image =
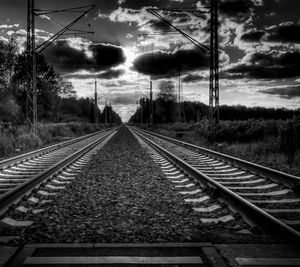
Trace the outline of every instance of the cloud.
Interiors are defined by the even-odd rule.
[[[98,78],[99,79],[110,80],[114,78],[118,78],[119,77],[125,73],[125,70],[121,69],[110,69],[108,70],[100,73],[88,72],[83,72],[71,73],[63,75],[64,78],[71,79],[94,79]]]
[[[189,74],[185,76],[182,80],[183,83],[195,83],[199,81],[201,81],[205,79],[205,77],[201,75],[197,75]]]
[[[116,46],[111,44],[94,44],[89,47],[89,48],[92,52],[95,65],[94,68],[98,70],[102,70],[110,68],[121,64],[125,62],[126,58],[123,50],[120,46]]]
[[[220,12],[225,16],[229,17],[233,20],[240,22],[242,22],[246,20],[253,11],[254,7],[262,5],[262,1],[256,0],[225,0],[221,2],[220,1],[219,9],[220,7]]]
[[[20,29],[12,33],[15,34],[17,36],[27,36],[27,31],[24,29]],[[8,33],[11,31],[8,31],[7,34],[10,35],[12,35]]]
[[[45,19],[49,21],[52,19],[50,17],[44,14],[39,16],[39,17],[43,19]]]
[[[151,23],[151,28],[155,31],[167,31],[172,29],[167,23],[160,20],[156,21],[152,20],[150,21]]]
[[[266,34],[265,31],[258,30],[256,31],[250,31],[245,33],[241,35],[240,39],[247,42],[256,42],[261,41],[262,37]]]
[[[139,83],[132,81],[130,81],[122,79],[120,80],[116,80],[104,82],[103,85],[106,87],[111,87],[120,88],[125,86],[129,87],[127,86],[133,87],[131,86],[135,86]]]
[[[150,75],[154,78],[171,77],[177,75],[180,67],[182,73],[195,70],[206,69],[209,65],[208,56],[203,54],[197,47],[193,49],[185,50],[176,50],[175,52],[157,51],[153,53],[146,53],[139,56],[134,60],[133,65],[133,69],[140,73],[147,75]]]
[[[127,93],[125,94],[121,93],[115,96],[111,96],[111,98],[110,98],[113,104],[124,104],[128,105],[131,104],[135,104],[137,100],[137,96],[136,93]]]
[[[111,69],[108,70],[98,75],[97,77],[101,79],[110,79],[117,78],[124,74],[125,72],[124,70],[120,69],[115,69],[117,70]]]
[[[63,75],[64,78],[69,79],[85,80],[86,79],[93,79],[97,78],[97,74],[93,73],[83,73],[85,74],[79,73],[71,73]]]
[[[229,67],[226,71],[227,74],[231,74],[240,75],[245,78],[272,79],[291,78],[300,76],[300,51],[294,51],[284,52],[272,51],[267,53],[259,52],[255,52],[248,55],[243,58],[242,61]]]
[[[109,16],[106,14],[100,12],[102,11],[99,11],[97,17],[98,18],[103,19],[107,19]]]
[[[240,39],[247,42],[256,42],[263,41],[267,42],[284,43],[300,43],[300,23],[286,22],[285,22],[278,25],[274,25],[265,29],[266,30],[254,30],[246,32],[241,35]]]
[[[3,37],[4,36],[0,36],[0,43],[2,41],[6,43],[7,41],[8,43],[8,39]]]
[[[268,17],[272,17],[277,15],[277,13],[276,12],[272,12],[268,14],[265,15]]]
[[[279,24],[279,26],[273,26],[268,28],[267,31],[268,33],[266,37],[266,41],[273,42],[287,42],[300,43],[300,22],[296,23],[290,22],[287,22]]]
[[[92,44],[88,45],[86,50],[82,44],[82,49],[74,48],[71,43],[66,40],[60,40],[45,50],[44,54],[48,60],[49,63],[53,65],[56,70],[64,73],[73,72],[81,70],[90,70],[96,71],[107,70],[125,62],[125,56],[122,48],[111,44]]]
[[[145,23],[148,19],[145,8],[141,10],[136,9],[126,8],[119,7],[119,8],[115,10],[108,16],[110,20],[114,22],[127,23],[129,24],[134,23],[141,25]]]
[[[14,24],[10,25],[4,24],[2,25],[0,25],[0,29],[8,29],[15,28],[19,27],[19,24]]]
[[[277,87],[268,89],[260,90],[258,91],[264,94],[273,95],[275,95],[281,98],[288,99],[296,98],[300,97],[300,86],[290,86],[292,87],[287,86],[285,87]]]
[[[44,53],[45,57],[47,58],[49,63],[53,65],[56,70],[60,72],[72,72],[84,69],[89,69],[93,66],[91,59],[89,59],[83,50],[79,50],[74,48],[70,46],[69,42],[65,40],[60,40],[62,41],[58,41],[51,46],[46,49]]]

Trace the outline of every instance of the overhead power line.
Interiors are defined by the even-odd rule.
[[[43,51],[56,40],[62,35],[71,34],[69,33],[65,33],[69,30],[73,34],[82,34],[91,33],[93,32],[71,29],[71,27],[96,6],[94,5],[90,5],[66,9],[56,10],[42,10],[34,8],[34,0],[27,0],[28,7],[27,12],[27,56],[26,54],[27,62],[27,81],[26,88],[27,86],[26,95],[26,123],[32,132],[36,134],[37,130],[37,119],[38,115],[37,104],[36,76],[36,59],[37,55]],[[79,16],[48,39],[40,45],[36,46],[35,39],[35,17],[50,14],[57,13],[59,12],[72,12],[81,13],[81,15]]]
[[[210,55],[210,70],[209,93],[209,117],[210,127],[213,128],[213,126],[219,122],[219,62],[218,39],[218,0],[211,0],[211,5],[200,7],[209,9],[204,11],[197,9],[195,10],[183,9],[151,8],[145,9],[150,13],[161,20],[180,33],[188,40],[191,42],[203,52]],[[190,12],[195,14],[206,13],[210,13],[210,46],[208,46],[197,41],[197,40],[181,30],[176,26],[174,25],[160,14],[158,13],[159,11],[178,12]]]
[[[154,9],[150,8],[146,10],[158,18],[183,35],[185,38],[191,42],[206,54],[209,53],[209,47],[204,44],[203,44],[199,42],[195,39],[186,33],[181,30],[176,26],[174,25],[158,13],[157,11],[162,9]]]

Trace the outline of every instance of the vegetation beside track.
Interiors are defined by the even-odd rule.
[[[143,128],[174,138],[211,149],[247,160],[282,171],[284,171],[299,176],[300,174],[300,117],[288,120],[258,120],[252,119],[241,121],[221,121],[215,131],[209,131],[208,122],[204,120],[198,123],[187,123],[159,124],[154,127],[150,128],[144,125]]]
[[[10,124],[0,124],[0,160],[20,153],[24,153],[31,150],[40,148],[44,146],[52,144],[69,138],[76,137],[94,132],[103,129],[105,126],[102,124],[96,124],[80,122],[72,122],[68,123],[54,123],[38,124],[37,135],[29,132],[25,126],[17,126]]]

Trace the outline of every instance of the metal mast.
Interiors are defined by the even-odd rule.
[[[71,31],[70,35],[71,34],[81,34],[94,33],[90,31],[84,31],[71,29],[72,26],[79,20],[86,15],[89,11],[95,7],[95,5],[90,5],[72,8],[61,10],[48,10],[44,11],[34,8],[34,0],[27,0],[27,52],[26,57],[27,61],[26,63],[27,73],[26,96],[26,124],[31,131],[35,134],[37,133],[37,99],[36,76],[36,65],[37,55],[47,48],[50,45],[61,36],[67,31]],[[35,16],[39,16],[58,12],[70,12],[83,13],[75,19],[70,23],[48,39],[44,42],[36,47],[35,42]]]
[[[153,126],[153,97],[152,84],[152,80],[150,80],[150,125]]]
[[[112,109],[111,102],[110,100],[110,104],[109,117],[109,122],[111,125],[112,121]]]
[[[218,41],[218,0],[211,0],[210,18],[211,22],[210,29],[210,75],[209,98],[209,118],[210,126],[213,126],[213,124],[218,124],[219,120],[219,64]]]
[[[181,107],[182,101],[182,97],[183,91],[181,79],[181,55],[180,51],[181,47],[179,44],[178,58],[179,56],[178,69],[178,104],[179,118],[179,122],[183,121],[182,120],[181,114],[182,112],[182,105]]]
[[[37,102],[36,79],[36,64],[35,41],[35,23],[34,4],[34,0],[27,0],[28,7],[27,12],[27,52],[26,56],[27,62],[27,74],[26,97],[26,124],[31,130],[35,135],[37,131]]]
[[[175,30],[183,35],[187,39],[204,52],[210,56],[210,72],[209,95],[209,116],[208,116],[210,127],[211,127],[219,123],[219,70],[218,35],[218,0],[211,0],[211,5],[203,7],[201,8],[209,8],[210,18],[210,47],[206,46],[207,45],[201,43],[175,26],[156,11],[183,12],[209,13],[206,11],[197,10],[179,9],[153,8],[149,8],[146,10],[167,24]]]
[[[98,112],[97,97],[97,80],[95,80],[95,86],[94,101],[94,122],[97,123],[98,121]]]
[[[104,107],[105,113],[105,126],[107,123],[107,101],[105,98],[105,109]]]

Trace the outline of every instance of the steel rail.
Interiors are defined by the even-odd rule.
[[[109,130],[114,129],[112,128],[109,128],[99,131],[82,136],[66,141],[39,149],[22,154],[18,155],[17,156],[0,161],[0,170],[14,164],[17,164],[24,161],[25,160],[31,159],[34,157],[39,156],[58,149],[81,141],[87,138],[91,137]]]
[[[106,139],[117,130],[120,128],[116,127],[110,131],[103,136],[82,148],[56,164],[43,172],[31,178],[27,181],[21,184],[15,188],[2,195],[0,198],[0,216],[2,216],[12,204],[16,203],[24,196],[30,192],[38,185],[46,181],[49,177],[57,172],[67,165],[74,161],[88,152]]]
[[[148,138],[141,134],[141,131],[136,128],[130,128],[134,133],[159,153],[162,154],[182,169],[191,176],[195,178],[199,181],[203,183],[210,188],[214,189],[219,195],[223,199],[242,214],[247,219],[253,222],[264,230],[264,231],[282,239],[285,239],[300,244],[300,233],[293,229],[259,208],[240,196],[214,180],[179,158],[165,149],[160,146]]]
[[[221,160],[229,163],[237,167],[241,167],[247,170],[247,171],[251,171],[259,174],[277,182],[279,182],[291,189],[298,191],[300,190],[300,177],[292,175],[257,164],[241,159],[231,156],[202,147],[185,142],[169,137],[149,131],[143,130],[139,128],[134,128],[140,131],[158,137],[170,142],[178,144],[185,147],[189,149],[193,149],[199,152],[202,152],[206,154],[217,158]]]

